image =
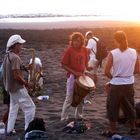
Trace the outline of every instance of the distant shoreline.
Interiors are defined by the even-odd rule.
[[[140,23],[131,22],[127,21],[122,21],[106,20],[97,20],[93,21],[95,20],[90,21],[86,20],[88,21],[63,21],[47,22],[27,22],[29,21],[23,22],[0,22],[0,29],[22,29],[37,30],[54,29],[59,29],[76,28],[97,28],[114,27],[127,27],[136,26],[140,26]]]

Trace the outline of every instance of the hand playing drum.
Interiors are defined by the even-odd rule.
[[[80,105],[80,103],[83,99],[83,98],[89,94],[90,92],[91,91],[95,89],[95,84],[93,80],[88,76],[84,75],[85,76],[80,76],[76,79],[74,87],[74,90],[72,104],[70,104],[74,107],[76,107],[79,103]]]

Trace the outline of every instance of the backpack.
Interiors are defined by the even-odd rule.
[[[97,45],[96,60],[97,59],[99,63],[98,63],[101,68],[102,66],[102,60],[106,58],[108,54],[108,53],[107,49],[105,45],[102,41],[98,41],[97,39],[93,37],[94,40],[96,41]],[[94,51],[94,53],[95,53],[95,52]]]
[[[78,134],[86,132],[86,130],[88,130],[91,128],[91,124],[89,120],[85,120],[79,119],[80,120],[76,120],[71,122],[66,125],[67,126],[62,129],[62,131],[66,133],[80,133]]]

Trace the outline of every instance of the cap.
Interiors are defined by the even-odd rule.
[[[22,39],[20,35],[14,34],[16,35],[12,35],[9,39],[7,43],[7,50],[9,50],[9,48],[13,45],[17,43],[21,43],[22,44],[26,42],[26,40]]]
[[[92,31],[88,31],[87,33],[86,31],[85,37],[86,37],[90,34],[92,34]]]

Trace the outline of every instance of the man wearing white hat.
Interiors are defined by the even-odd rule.
[[[87,33],[86,31],[85,37],[87,41],[87,43],[86,47],[90,50],[90,54],[89,67],[93,68],[89,71],[89,72],[91,76],[91,77],[94,81],[96,85],[97,79],[97,75],[98,61],[96,58],[97,46],[97,41],[96,43],[95,38],[98,42],[99,39],[97,37],[93,37],[93,35],[92,31],[88,31]]]
[[[7,92],[9,92],[10,96],[10,109],[8,119],[7,129],[7,133],[9,133],[13,132],[18,112],[19,107],[21,108],[24,113],[25,117],[25,130],[26,130],[30,122],[34,119],[35,113],[35,105],[32,100],[30,96],[29,97],[28,92],[26,88],[27,86],[28,88],[32,87],[32,84],[27,82],[23,77],[23,70],[21,66],[22,66],[22,61],[19,55],[19,54],[21,50],[22,44],[26,42],[24,39],[22,39],[20,35],[12,35],[9,39],[7,43],[6,52],[7,52],[4,58],[3,65],[3,80],[4,86]]]
[[[86,72],[88,76],[92,78],[96,85],[98,79],[97,76],[98,60],[96,58],[97,46],[97,42],[94,40],[98,40],[96,41],[100,40],[98,38],[93,36],[93,32],[91,31],[87,31],[89,32],[86,32],[85,36],[86,44],[86,48],[88,48],[90,53],[89,55],[90,59],[89,60],[88,65],[91,69],[87,71]],[[90,94],[89,95],[85,97],[84,103],[88,103],[91,104],[91,101],[90,101],[92,98],[92,93]]]

